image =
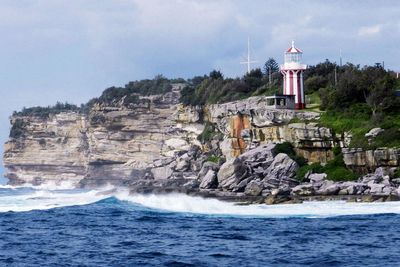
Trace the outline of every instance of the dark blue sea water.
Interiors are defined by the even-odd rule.
[[[0,189],[0,266],[400,266],[400,214],[369,214],[338,216],[318,216],[318,211],[312,216],[301,214],[302,209],[309,213],[307,204],[299,205],[294,208],[283,206],[272,211],[258,207],[238,207],[210,202],[211,208],[221,209],[225,208],[233,214],[179,212],[155,209],[157,197],[147,201],[149,207],[144,206],[142,201],[128,201],[116,196],[105,196],[98,200],[98,195],[83,192],[73,193],[26,190]],[[210,207],[201,207],[209,202],[182,197],[181,201],[188,203],[172,207],[179,200],[179,196],[173,200],[159,199],[166,205],[171,205],[171,210],[187,209],[192,212],[194,205],[199,204],[198,209],[208,212]],[[367,210],[393,209],[398,213],[398,205],[390,204],[378,204],[381,206],[368,206]],[[344,211],[337,207],[346,204],[332,203],[332,214]],[[240,215],[247,208],[251,210],[250,214],[260,210],[260,215]],[[275,210],[288,209],[284,216],[277,216]],[[357,214],[361,206],[351,206]],[[71,202],[75,197],[79,205],[75,205]],[[321,211],[328,207],[323,205]]]

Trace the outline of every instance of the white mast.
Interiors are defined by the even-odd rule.
[[[243,61],[239,63],[242,64],[247,64],[247,73],[250,73],[251,67],[251,63],[256,63],[259,61],[253,60],[252,62],[250,55],[250,39],[248,36],[247,49],[247,57],[246,61]]]

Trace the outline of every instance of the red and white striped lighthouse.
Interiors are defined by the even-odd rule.
[[[301,64],[302,56],[302,51],[294,46],[294,41],[292,41],[292,45],[284,54],[284,64],[280,66],[280,70],[283,75],[283,95],[294,95],[295,99],[295,109],[304,109],[306,105],[305,102],[304,89],[303,76],[303,72],[308,66]]]

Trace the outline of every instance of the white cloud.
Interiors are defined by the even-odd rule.
[[[359,28],[358,33],[359,36],[372,36],[376,35],[380,33],[382,29],[382,25],[378,24],[378,25],[362,27]]]

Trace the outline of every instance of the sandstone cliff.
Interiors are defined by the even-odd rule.
[[[110,106],[102,104],[98,104],[92,107],[88,114],[80,114],[76,112],[65,112],[47,117],[23,116],[12,116],[11,123],[14,129],[18,125],[19,135],[9,139],[5,145],[4,162],[7,171],[6,175],[12,185],[25,183],[38,184],[49,181],[60,182],[66,181],[76,186],[95,186],[109,183],[132,186],[145,190],[147,186],[157,185],[163,187],[182,185],[195,188],[202,187],[218,186],[222,189],[236,190],[238,184],[216,180],[217,169],[225,161],[233,161],[245,152],[272,143],[291,142],[298,154],[306,158],[310,163],[317,162],[325,163],[333,158],[332,147],[341,146],[346,166],[363,171],[374,171],[378,166],[394,167],[399,165],[400,154],[399,149],[380,149],[373,151],[364,151],[360,149],[347,149],[351,135],[335,135],[330,129],[318,126],[318,113],[287,110],[270,109],[266,106],[264,97],[253,97],[241,101],[197,107],[185,107],[178,103],[179,95],[179,88],[175,88],[172,92],[162,95],[143,97],[137,103],[129,105],[118,104]],[[257,163],[257,159],[247,159],[246,162],[255,161],[256,165],[247,164],[251,170],[251,176],[231,178],[238,182],[247,181],[240,186],[240,191],[253,192],[265,175],[265,170],[252,170],[263,164],[267,169],[274,160],[273,156],[266,164]],[[274,182],[279,184],[283,181],[290,187],[296,184],[293,178],[294,169],[289,166]],[[196,138],[205,130],[207,123],[216,126],[211,135],[211,140],[201,144]],[[221,160],[213,167],[203,168],[209,157]],[[290,161],[286,157],[274,155],[279,166]],[[255,179],[248,188],[246,184]],[[274,188],[264,187],[264,191]],[[199,179],[208,175],[206,180]],[[294,121],[309,121],[299,123]]]
[[[6,176],[12,184],[30,183],[37,184],[51,180],[56,182],[65,181],[83,185],[110,183],[121,183],[145,177],[156,179],[169,178],[173,173],[169,165],[173,165],[179,153],[188,151],[191,145],[198,144],[196,137],[203,129],[202,124],[196,123],[180,124],[175,122],[174,116],[179,92],[174,91],[162,96],[154,96],[141,99],[140,103],[130,107],[121,106],[117,107],[110,107],[98,105],[92,108],[88,115],[83,115],[73,112],[51,115],[47,118],[33,117],[11,117],[11,124],[19,123],[22,127],[23,134],[17,138],[12,138],[5,144],[4,163],[7,170]],[[193,175],[183,173],[182,175]]]

